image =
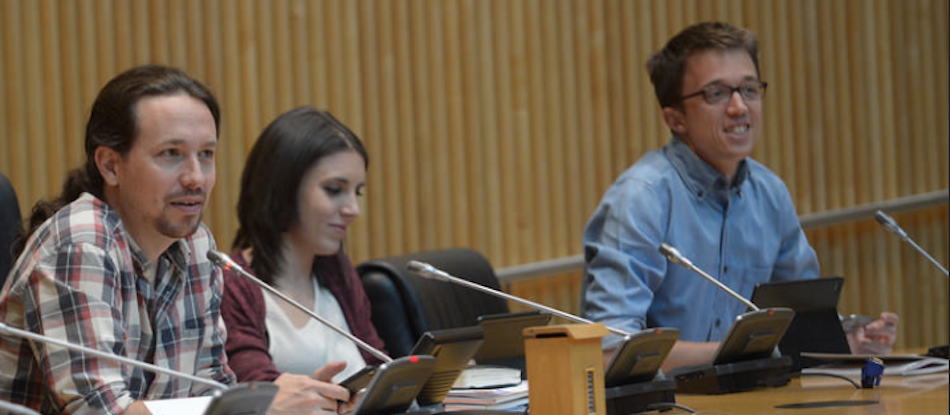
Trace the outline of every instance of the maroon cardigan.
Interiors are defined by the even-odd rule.
[[[265,322],[265,303],[262,289],[253,282],[232,271],[224,271],[224,295],[221,307],[221,315],[227,327],[227,337],[226,348],[229,364],[240,382],[259,381],[273,381],[281,374],[276,368],[268,351],[269,339]],[[352,334],[377,349],[383,349],[384,345],[371,321],[371,306],[356,272],[344,253],[333,256],[315,258],[315,266],[325,271],[327,287],[338,301]],[[382,361],[360,348],[360,352],[367,364],[375,366]],[[231,258],[245,269],[250,269],[239,250]]]

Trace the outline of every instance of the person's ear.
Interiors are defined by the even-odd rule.
[[[686,134],[685,114],[681,110],[671,107],[664,107],[662,110],[662,115],[665,122],[670,129],[672,131],[680,135]]]
[[[110,148],[103,146],[99,146],[95,151],[94,155],[96,165],[106,185],[113,186],[118,185],[121,172],[120,173],[119,165],[122,156],[116,151]]]

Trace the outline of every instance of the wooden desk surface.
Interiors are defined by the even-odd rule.
[[[793,380],[785,387],[761,389],[747,392],[720,395],[694,395],[676,394],[676,402],[694,409],[700,414],[779,414],[798,415],[863,414],[886,415],[947,414],[950,407],[950,374],[945,373],[907,377],[883,377],[879,389],[857,389],[843,380],[823,377],[809,377]],[[802,408],[780,408],[784,405],[821,402],[829,403],[822,407]],[[859,401],[876,401],[876,403],[857,406],[829,406],[831,402],[849,403],[853,404]]]

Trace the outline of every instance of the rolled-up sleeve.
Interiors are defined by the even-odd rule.
[[[608,191],[586,228],[584,238],[585,269],[582,290],[581,311],[586,318],[629,332],[635,332],[647,327],[647,312],[653,300],[654,292],[662,282],[666,271],[666,261],[657,250],[665,232],[661,224],[665,222],[666,211],[657,200],[662,200],[648,183],[636,180],[627,180],[616,184]],[[604,340],[604,348],[612,348],[619,339],[612,336]]]

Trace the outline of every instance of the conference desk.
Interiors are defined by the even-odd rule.
[[[843,380],[825,377],[807,377],[794,379],[784,387],[759,389],[747,392],[719,395],[694,395],[676,394],[676,402],[696,410],[698,414],[728,414],[732,415],[755,414],[786,414],[790,415],[833,414],[885,414],[890,415],[947,414],[950,407],[950,374],[944,373],[906,377],[883,377],[880,386],[874,389],[858,389]]]

